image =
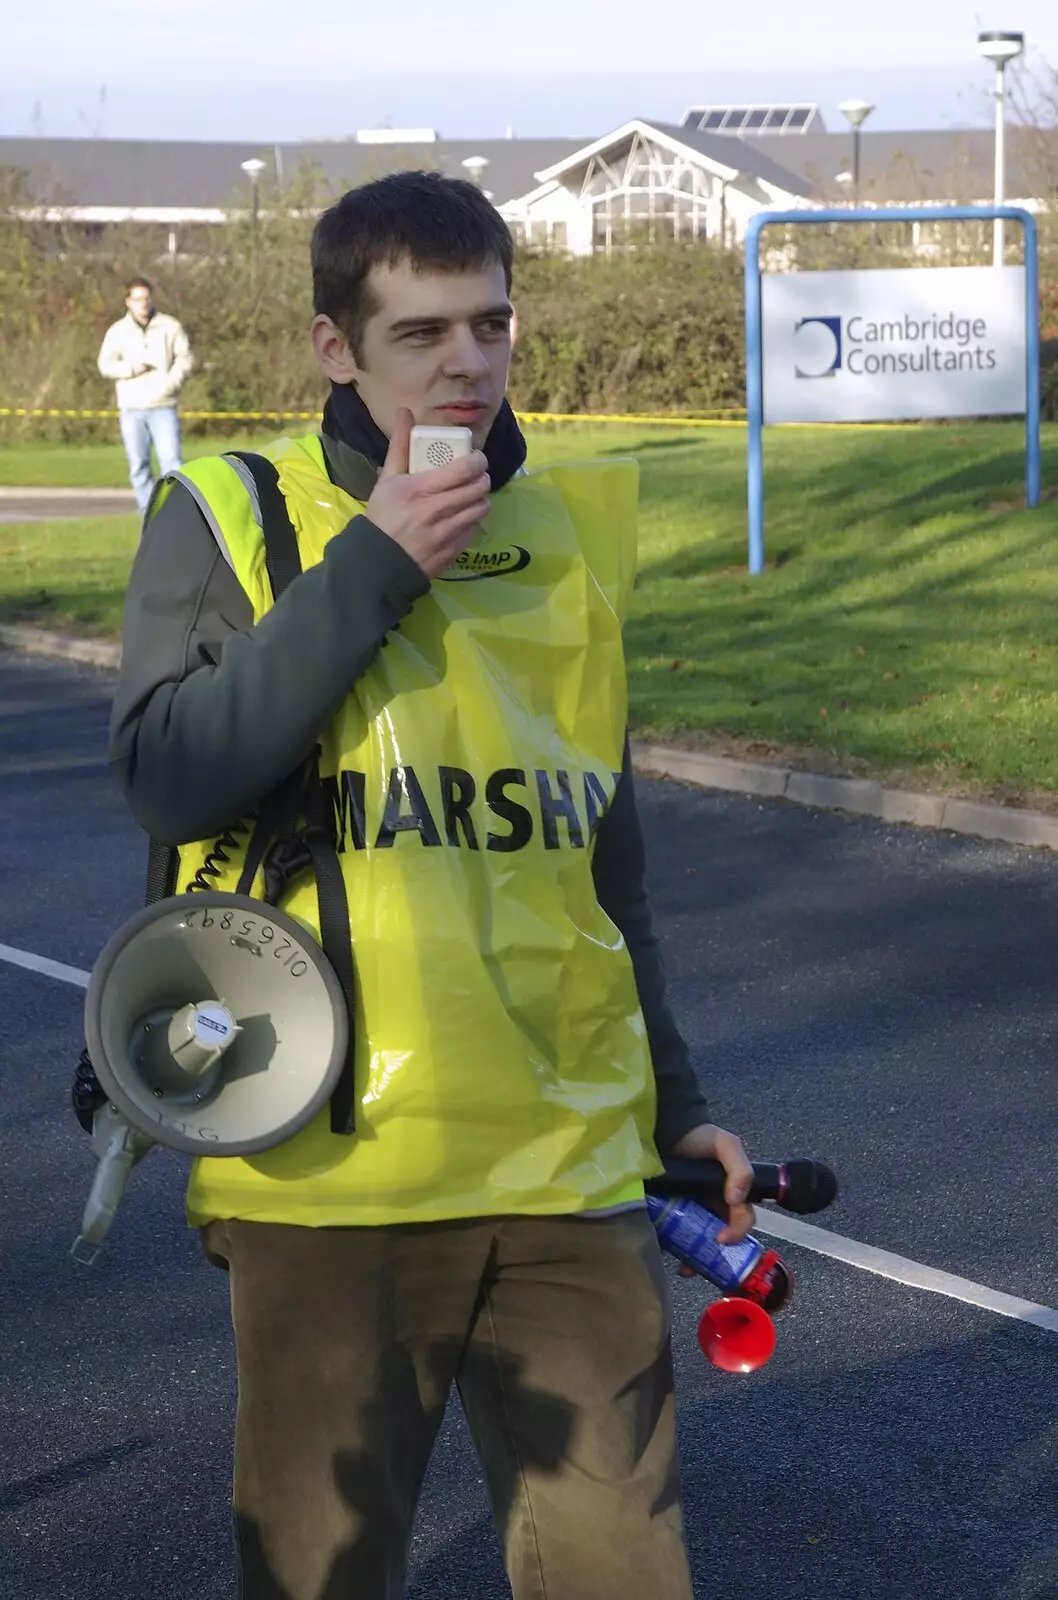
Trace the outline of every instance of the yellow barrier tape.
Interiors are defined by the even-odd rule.
[[[310,411],[208,411],[184,410],[180,414],[184,420],[317,420],[321,412],[317,409]],[[10,408],[0,407],[0,417],[34,417],[116,419],[120,414],[117,409]]]
[[[745,412],[709,418],[702,416],[692,418],[675,415],[629,414],[555,414],[518,412],[517,417],[520,422],[531,424],[553,423],[608,424],[664,426],[672,428],[714,428],[733,427],[745,429],[747,425]],[[792,428],[826,430],[831,429],[885,431],[900,431],[921,426],[914,422],[898,422],[876,423],[805,422],[771,425]]]
[[[733,411],[712,416],[701,414],[695,417],[659,414],[614,414],[517,412],[518,421],[529,425],[563,423],[599,425],[651,426],[698,429],[732,427],[746,428],[745,412]],[[180,412],[183,420],[300,421],[319,421],[320,410],[302,411],[187,411]],[[0,417],[20,417],[116,419],[121,413],[114,409],[16,408],[0,407]],[[785,423],[783,427],[820,430],[871,431],[899,431],[920,427],[916,422],[858,423],[823,422]]]
[[[118,416],[117,410],[77,410],[33,408],[0,408],[0,415],[12,417],[82,417],[113,418]]]
[[[641,411],[630,411],[626,413],[596,413],[592,411],[518,411],[514,414],[520,422],[623,422],[627,424],[644,424],[649,427],[716,427],[725,422],[735,422],[736,426],[743,427],[747,415],[742,411],[731,410],[693,416],[659,416]]]
[[[703,412],[694,416],[635,414],[560,414],[519,412],[519,420],[529,423],[548,423],[559,422],[644,424],[689,427],[710,425],[714,419],[739,419],[745,416],[744,411],[733,408],[727,411]],[[260,410],[256,411],[228,410],[183,410],[180,415],[186,420],[316,420],[321,412],[317,409],[309,411]],[[0,407],[0,416],[27,417],[115,419],[120,415],[117,409],[29,408],[14,408]]]

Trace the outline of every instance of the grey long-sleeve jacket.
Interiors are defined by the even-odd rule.
[[[324,560],[300,575],[256,626],[251,604],[222,555],[191,494],[177,484],[145,528],[127,591],[122,661],[112,715],[109,759],[135,819],[154,838],[174,846],[214,836],[245,814],[304,760],[388,636],[429,587],[429,580],[414,560],[365,516],[357,516],[328,544]],[[645,857],[626,743],[622,777],[596,839],[592,873],[600,903],[622,934],[630,953],[654,1065],[658,1095],[656,1141],[664,1154],[691,1128],[710,1119],[683,1040],[665,999],[665,979],[644,881]],[[324,436],[331,477],[358,499],[368,499],[377,473],[366,459]]]

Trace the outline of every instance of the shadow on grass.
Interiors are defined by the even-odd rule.
[[[1017,510],[1024,483],[1024,457],[1006,447],[992,449],[983,429],[978,453],[968,457],[965,443],[950,440],[944,456],[938,456],[928,433],[835,441],[833,435],[778,440],[766,500],[769,555],[780,544],[789,556],[791,537],[827,555],[826,577],[834,576],[833,563],[844,557],[862,563],[884,542],[886,561],[891,558],[893,545],[925,523],[953,515],[981,514],[983,494],[1001,495],[995,511]],[[697,448],[676,446],[675,455],[686,457],[662,472],[652,467],[645,472],[641,571],[652,578],[697,575],[736,562],[744,567],[747,529],[745,465],[729,448],[706,462],[696,461]],[[1044,477],[1058,478],[1058,445],[1055,441],[1044,451]],[[963,459],[953,468],[949,453],[960,448]],[[688,523],[701,537],[686,537]],[[959,538],[979,530],[961,527]],[[847,536],[854,531],[858,541],[850,546]],[[677,539],[683,548],[670,550]]]
[[[127,579],[108,586],[87,589],[73,582],[66,588],[58,584],[36,593],[0,597],[0,623],[21,624],[80,636],[110,640],[120,639],[127,583]]]
[[[894,524],[898,530],[909,512],[916,522],[929,514],[980,508],[982,495],[995,494],[1015,506],[1024,492],[1024,457],[1007,448],[971,457],[965,448],[950,444],[942,454],[932,449],[928,438],[887,435],[885,440],[835,441],[830,434],[824,438],[782,439],[771,452],[765,479],[766,535],[769,545],[792,534],[813,532],[832,537],[869,524]],[[694,518],[716,544],[745,546],[747,526],[745,462],[729,448],[698,462],[696,449],[676,449],[672,467],[663,473],[650,466],[644,472],[644,512]],[[1051,446],[1044,452],[1044,481],[1058,478],[1058,448]],[[951,453],[960,448],[963,459],[952,465]]]
[[[633,614],[626,628],[632,724],[658,733],[706,728],[738,737],[825,746],[861,757],[877,769],[922,769],[1013,792],[1057,786],[1050,746],[1058,750],[1058,655],[1050,619],[1058,594],[1058,506],[1012,515],[1006,509],[1019,491],[1024,461],[1008,444],[1010,430],[980,430],[973,458],[959,435],[938,451],[931,433],[846,439],[781,439],[773,467],[768,570],[757,580],[747,577],[743,472],[730,453],[707,473],[684,461],[664,474],[647,469],[642,560]],[[1045,463],[1058,476],[1058,448],[1049,440]]]
[[[715,431],[711,440],[708,430],[697,430],[687,429],[675,438],[670,434],[663,437],[649,436],[628,440],[621,444],[609,447],[599,452],[601,456],[639,456],[663,453],[667,456],[692,454],[708,447],[710,442],[715,442]]]

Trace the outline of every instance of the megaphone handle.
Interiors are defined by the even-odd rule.
[[[109,1230],[121,1201],[133,1167],[150,1146],[132,1127],[110,1111],[111,1126],[109,1139],[99,1161],[83,1216],[81,1231],[71,1250],[71,1257],[80,1264],[91,1265]],[[96,1116],[103,1116],[110,1108],[104,1107]]]

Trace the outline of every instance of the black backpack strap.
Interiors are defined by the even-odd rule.
[[[233,451],[228,453],[241,462],[253,484],[265,545],[266,565],[275,599],[301,571],[296,534],[289,517],[275,467],[267,458],[253,453]],[[237,892],[248,893],[276,825],[288,785],[283,785],[262,805],[249,846],[247,862]],[[149,839],[145,904],[150,905],[173,894],[178,876],[178,853],[174,848]]]
[[[296,533],[290,518],[285,499],[279,487],[277,470],[272,462],[265,457],[250,452],[232,451],[227,454],[242,463],[255,486],[265,549],[265,557],[274,599],[278,598],[302,570]]]
[[[355,1093],[354,1060],[356,1017],[356,985],[348,897],[336,841],[336,821],[330,797],[319,775],[319,746],[310,761],[306,794],[304,842],[307,846],[316,883],[318,915],[323,949],[339,980],[346,1002],[349,1024],[347,1055],[343,1071],[331,1100],[331,1132],[350,1136],[355,1131]]]
[[[274,601],[302,571],[296,534],[278,480],[275,465],[265,457],[252,452],[232,451],[227,455],[240,463],[252,482],[265,548],[265,559]],[[294,834],[304,798],[305,769],[298,769],[265,798],[258,810],[237,892],[250,895],[257,874],[277,845],[287,844]],[[273,881],[272,890],[266,889],[266,900],[277,903],[285,883]]]
[[[148,857],[145,892],[145,905],[151,905],[174,894],[178,871],[178,853],[174,847],[163,845],[151,837],[148,841]]]
[[[319,748],[304,767],[281,784],[261,805],[238,890],[247,894],[259,867],[264,865],[268,897],[277,901],[286,883],[296,872],[312,866],[315,878],[322,948],[339,979],[346,1000],[349,1018],[349,1041],[344,1069],[331,1101],[331,1128],[333,1133],[353,1134],[355,1123],[355,1091],[354,1068],[356,998],[348,900],[338,852],[333,808],[319,774]],[[242,463],[256,488],[268,573],[276,599],[302,570],[296,535],[273,462],[253,452],[229,452]],[[299,811],[305,818],[304,830],[297,827]]]

